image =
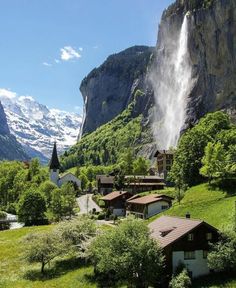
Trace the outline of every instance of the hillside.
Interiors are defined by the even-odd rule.
[[[180,204],[176,202],[174,204],[170,209],[162,214],[184,217],[188,211],[192,218],[201,219],[218,228],[219,229],[223,229],[235,225],[235,211],[236,191],[225,191],[218,189],[211,188],[206,184],[201,184],[190,188],[186,193]],[[151,218],[147,221],[152,221],[158,217],[160,217],[160,215]]]
[[[150,143],[152,138],[150,131],[147,127],[143,127],[142,122],[144,118],[137,107],[141,106],[144,99],[142,91],[136,90],[134,94],[132,95],[133,99],[126,109],[118,116],[111,121],[97,129],[97,130],[89,134],[83,136],[81,140],[61,157],[61,163],[65,170],[66,169],[79,165],[79,166],[87,164],[98,165],[102,165],[115,164],[120,156],[130,147],[137,153],[142,149],[144,145]]]

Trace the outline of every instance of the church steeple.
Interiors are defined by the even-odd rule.
[[[60,163],[58,158],[57,151],[56,142],[54,142],[54,145],[51,159],[49,164],[49,168],[53,170],[59,170],[60,168]]]

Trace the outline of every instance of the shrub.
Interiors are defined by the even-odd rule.
[[[191,287],[191,280],[186,269],[183,269],[180,273],[173,277],[169,284],[169,287],[174,288],[187,288]]]

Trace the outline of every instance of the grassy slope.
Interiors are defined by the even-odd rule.
[[[23,244],[21,241],[23,236],[31,232],[42,231],[52,228],[54,226],[43,226],[39,227],[25,228],[8,231],[0,232],[0,288],[9,288],[7,287],[22,288],[20,287],[29,288],[33,287],[36,288],[49,288],[47,287],[67,288],[78,287],[91,288],[96,286],[89,278],[93,273],[93,267],[79,267],[79,262],[67,261],[65,260],[57,263],[57,270],[49,269],[47,274],[47,278],[42,278],[39,272],[40,268],[40,265],[27,265],[21,257],[21,253],[24,248]]]
[[[219,229],[225,228],[230,225],[231,227],[234,223],[234,214],[235,208],[236,195],[230,195],[225,192],[221,190],[211,190],[207,184],[202,184],[191,188],[187,191],[185,196],[179,205],[176,201],[171,208],[163,213],[161,214],[185,217],[186,212],[190,213],[192,218],[201,219],[218,228]],[[153,217],[148,220],[150,222],[159,217],[160,217],[160,214]]]

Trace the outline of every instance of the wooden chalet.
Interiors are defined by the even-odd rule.
[[[156,157],[157,165],[157,170],[159,175],[163,175],[163,176],[165,179],[167,175],[171,168],[173,163],[174,153],[173,151],[169,150],[157,150],[155,154],[154,153],[154,157]]]
[[[101,200],[103,200],[105,204],[105,208],[109,210],[111,213],[111,214],[119,216],[125,216],[126,212],[126,200],[132,196],[129,192],[125,191],[114,191],[101,198]]]
[[[133,194],[139,193],[141,192],[159,190],[163,190],[165,186],[164,179],[159,176],[155,175],[134,175],[136,176],[131,175],[127,175],[126,177],[125,175],[125,189]]]
[[[194,278],[199,276],[208,274],[211,271],[207,265],[207,254],[209,250],[209,243],[218,241],[218,233],[217,229],[203,221],[199,220],[189,219],[190,215],[188,214],[188,218],[183,218],[167,216],[163,216],[149,224],[149,229],[150,227],[152,237],[158,241],[163,249],[166,259],[166,267],[170,276],[176,269],[179,265],[184,264],[192,276]]]
[[[96,176],[98,191],[98,193],[102,195],[107,195],[107,194],[112,192],[113,188],[114,178],[116,177],[112,176],[102,175],[98,175]]]
[[[152,194],[144,196],[136,195],[128,199],[126,203],[126,215],[130,215],[130,214],[134,215],[139,218],[146,219],[163,211],[171,207],[173,198],[165,195]]]

